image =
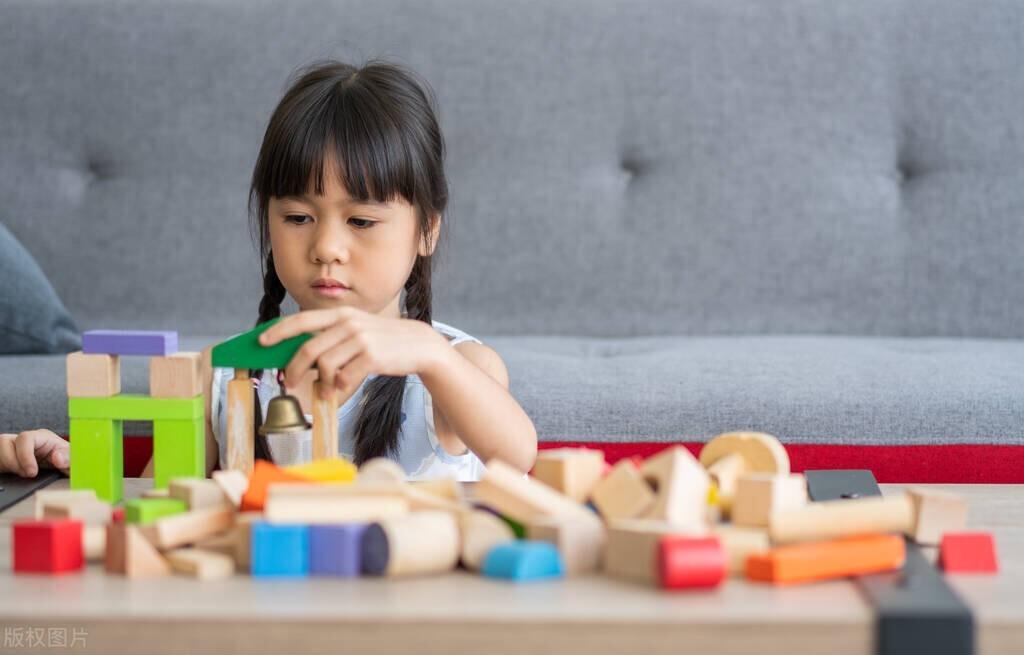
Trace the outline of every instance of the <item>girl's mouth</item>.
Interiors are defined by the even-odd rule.
[[[336,298],[348,293],[350,289],[338,286],[313,286],[314,292],[321,296],[325,297]]]

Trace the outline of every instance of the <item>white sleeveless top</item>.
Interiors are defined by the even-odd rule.
[[[461,455],[451,455],[440,445],[435,431],[431,395],[417,374],[406,377],[406,381],[402,404],[402,418],[397,455],[393,457],[404,469],[409,480],[423,480],[452,477],[461,481],[477,481],[482,476],[485,468],[483,462],[470,450]],[[226,413],[223,409],[226,404],[227,381],[234,377],[234,369],[214,367],[211,392],[211,420],[214,436],[218,444],[221,462],[227,462]],[[366,383],[378,376],[370,374],[360,387],[338,410],[339,430],[339,454],[352,461],[354,454],[354,428]],[[270,400],[280,393],[276,369],[264,370],[258,389],[258,393],[264,418]],[[436,320],[431,325],[448,338],[451,346],[466,341],[482,342],[466,333]],[[312,422],[312,415],[305,414],[307,421]]]

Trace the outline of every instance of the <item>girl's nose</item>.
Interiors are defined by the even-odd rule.
[[[349,255],[349,247],[347,243],[347,236],[343,230],[333,229],[329,226],[318,228],[313,243],[312,252],[315,262],[328,262],[337,261],[341,263],[347,262]]]

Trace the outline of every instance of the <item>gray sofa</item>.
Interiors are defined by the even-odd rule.
[[[36,257],[81,328],[177,329],[184,349],[196,349],[252,326],[261,294],[258,264],[245,219],[247,183],[268,116],[295,67],[328,56],[358,63],[377,56],[408,65],[428,79],[439,97],[452,195],[448,239],[438,253],[434,316],[492,344],[508,363],[512,391],[533,418],[543,442],[635,443],[700,442],[728,429],[767,430],[792,445],[1024,444],[1024,4],[1016,2],[845,0],[783,2],[444,0],[137,3],[12,1],[0,4],[0,219]],[[67,429],[62,355],[0,357],[0,430]],[[127,361],[125,390],[146,391],[145,361]],[[127,425],[126,433],[145,436],[149,425]]]

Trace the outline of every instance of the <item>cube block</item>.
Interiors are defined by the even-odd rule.
[[[347,523],[332,525],[314,525],[310,527],[309,540],[310,557],[309,570],[311,575],[347,577],[358,576],[361,571],[361,542],[368,523]]]
[[[118,394],[121,390],[120,360],[118,356],[105,354],[87,354],[80,351],[68,354],[66,358],[66,374],[67,396],[72,397],[106,397]]]
[[[946,573],[998,573],[998,564],[994,540],[991,533],[981,532],[952,532],[943,534],[940,542],[939,551],[939,565]]]
[[[250,560],[251,574],[255,577],[300,577],[309,575],[309,540],[310,530],[308,525],[278,525],[255,520],[249,527],[250,535]]]
[[[201,353],[195,352],[180,352],[165,356],[155,356],[150,359],[149,376],[149,395],[158,398],[192,398],[202,393],[201,359]]]
[[[83,523],[76,519],[42,520],[29,519],[18,521],[13,524],[13,558],[12,567],[15,573],[36,573],[57,574],[75,571],[82,569],[84,562],[82,538],[83,532]]]

